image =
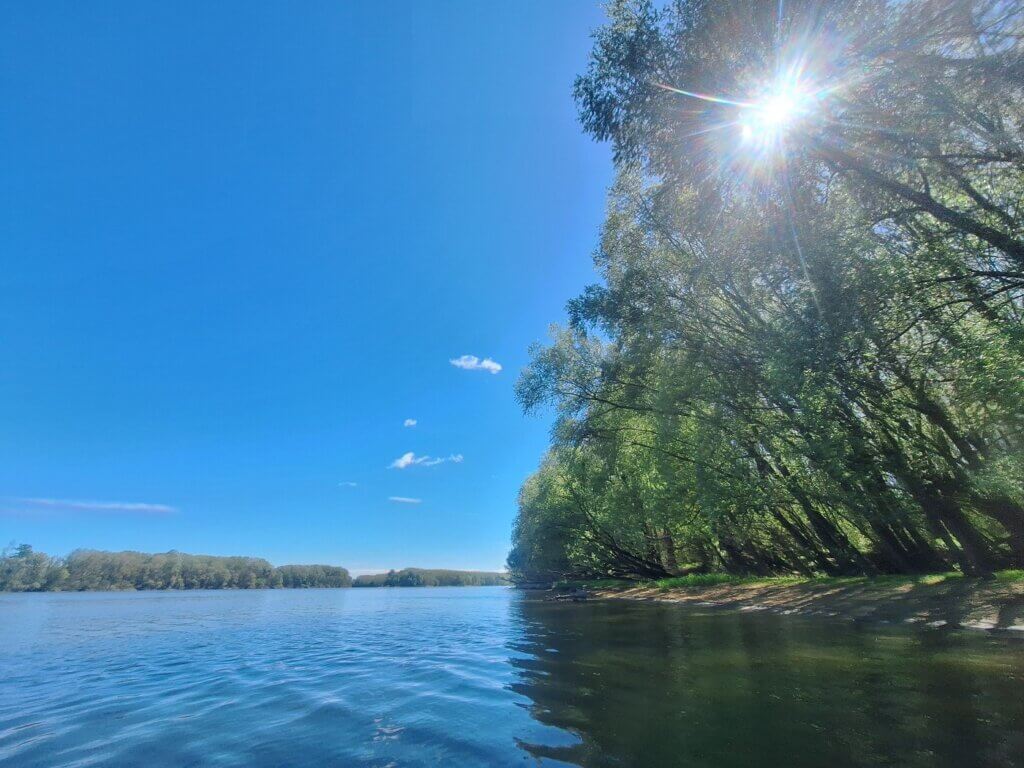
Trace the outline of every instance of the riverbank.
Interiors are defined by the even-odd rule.
[[[742,579],[711,576],[686,577],[642,584],[595,582],[585,585],[593,596],[604,599],[626,599],[677,603],[690,606],[727,608],[744,611],[766,611],[790,615],[812,615],[859,621],[917,624],[939,627],[1019,632],[1024,636],[1024,571],[1006,571],[989,580],[962,577],[958,574],[941,574],[913,577],[841,578],[798,579],[794,578]]]

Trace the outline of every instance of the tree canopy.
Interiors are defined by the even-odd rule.
[[[574,85],[582,124],[595,138],[612,143],[617,173],[594,262],[603,278],[569,303],[569,324],[553,330],[552,343],[536,347],[516,391],[526,411],[557,408],[550,452],[521,490],[509,567],[516,579],[607,576],[660,577],[697,569],[750,573],[856,574],[907,573],[954,568],[973,575],[1024,565],[1024,201],[1024,16],[1020,4],[986,0],[855,0],[750,4],[736,0],[679,0],[665,4],[619,0],[609,5],[609,22],[595,34],[590,66]]]
[[[351,579],[346,568],[326,565],[287,565],[276,568],[262,558],[191,555],[173,551],[160,554],[76,550],[65,558],[51,557],[23,544],[13,549],[0,551],[0,591],[81,591],[191,589],[247,589],[270,588],[351,587]]]
[[[361,575],[355,578],[353,587],[407,587],[430,586],[494,586],[509,584],[506,574],[496,572],[468,571],[437,569],[406,568],[397,571],[392,569],[386,573]]]

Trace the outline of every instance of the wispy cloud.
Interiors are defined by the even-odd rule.
[[[463,355],[457,358],[450,359],[450,364],[458,368],[466,370],[483,370],[493,374],[497,374],[502,370],[502,366],[491,358],[486,358],[481,359],[474,355]]]
[[[353,488],[358,486],[358,483],[353,481],[343,481],[338,484],[340,487],[344,487]]]
[[[403,421],[403,426],[407,428],[415,427],[418,423],[417,419],[408,418]]]
[[[392,496],[388,498],[388,500],[395,503],[410,504],[420,504],[422,501],[422,499],[416,498],[396,496]]]
[[[66,510],[106,512],[152,514],[169,514],[177,512],[177,508],[168,505],[137,502],[118,502],[86,500],[44,498],[33,497],[16,499],[20,502],[39,507]]]
[[[390,464],[388,469],[404,469],[415,466],[422,466],[426,467],[435,466],[446,462],[461,463],[464,459],[463,454],[453,454],[445,457],[418,456],[412,451],[405,453]]]

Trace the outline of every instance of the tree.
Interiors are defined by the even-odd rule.
[[[597,33],[590,69],[575,84],[582,123],[596,137],[613,143],[618,174],[595,262],[604,280],[570,303],[570,324],[535,353],[517,391],[527,411],[552,402],[560,410],[550,457],[524,487],[509,566],[520,579],[551,571],[550,562],[565,574],[650,576],[686,569],[837,574],[924,571],[953,567],[975,574],[1024,563],[1024,354],[1021,204],[1024,187],[1022,13],[1018,4],[933,0],[765,4],[688,1],[657,8],[646,2],[613,2],[608,25]],[[560,493],[535,493],[548,477],[560,477]]]
[[[11,550],[6,548],[0,555],[0,591],[16,591],[188,589],[349,587],[352,581],[347,570],[341,567],[321,565],[288,565],[275,568],[265,560],[258,558],[191,555],[174,551],[161,554],[76,550],[63,559],[35,552],[30,545],[21,545]]]

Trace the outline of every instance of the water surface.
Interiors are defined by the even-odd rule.
[[[745,766],[1024,766],[1024,642],[979,634],[856,625],[825,620],[713,611],[619,601],[580,604],[544,602],[504,588],[389,589],[0,595],[0,764],[16,766],[105,765],[184,766],[498,766],[531,765],[740,767]]]

